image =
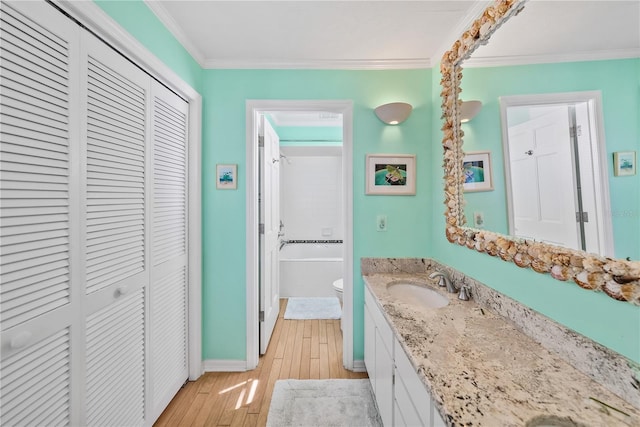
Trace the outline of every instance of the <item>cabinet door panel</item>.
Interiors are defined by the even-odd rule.
[[[375,374],[376,378],[375,389],[376,399],[380,415],[385,426],[392,426],[393,397],[393,377],[394,365],[392,356],[390,352],[387,348],[377,328],[376,329],[375,354]]]
[[[364,358],[365,366],[369,374],[369,378],[373,389],[375,392],[375,326],[367,305],[365,305],[364,314]]]
[[[402,425],[409,427],[422,427],[420,426],[430,425],[420,417],[413,403],[413,398],[418,397],[410,395],[404,383],[400,374],[396,371],[396,378],[394,386],[394,398],[396,411],[394,414],[394,421],[396,426]]]
[[[394,338],[394,343],[395,347],[394,351],[397,374],[401,379],[407,393],[411,398],[416,411],[425,424],[430,424],[432,404],[429,393],[425,386],[420,379],[415,367],[411,363],[403,348],[401,346],[398,340]]]

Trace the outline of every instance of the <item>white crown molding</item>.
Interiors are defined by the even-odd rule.
[[[640,58],[640,49],[621,49],[615,50],[589,52],[580,52],[564,54],[540,55],[524,55],[500,57],[480,57],[476,58],[472,57],[463,61],[463,68],[495,67],[500,66],[529,65],[533,64],[556,63],[592,61]]]
[[[207,61],[203,54],[191,41],[185,34],[182,29],[160,2],[151,0],[143,0],[146,5],[156,16],[195,60],[200,66],[204,68],[203,64]]]
[[[204,62],[203,68],[208,69],[327,69],[350,70],[386,70],[409,69],[427,69],[432,67],[431,62],[425,58],[419,58],[415,59],[383,60],[328,60],[306,61],[266,60],[262,61],[248,60],[227,60],[209,59]]]

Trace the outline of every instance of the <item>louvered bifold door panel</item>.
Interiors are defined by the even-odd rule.
[[[124,294],[114,303],[88,317],[86,328],[87,341],[86,346],[86,412],[87,416],[86,425],[93,426],[131,426],[142,425],[144,421],[144,399],[145,375],[144,371],[145,349],[145,311],[144,288],[130,294]]]
[[[151,243],[152,269],[150,288],[150,381],[152,405],[150,416],[157,417],[188,378],[187,349],[187,201],[187,103],[165,88],[154,83],[152,90],[152,154],[153,176],[152,194],[153,198]]]
[[[150,272],[147,267],[148,237],[147,155],[150,138],[148,127],[150,84],[150,77],[88,32],[83,38],[83,60],[86,65],[86,149],[85,154],[86,180],[84,209],[86,214],[85,260],[86,276],[85,304],[86,322],[86,418],[82,423],[91,426],[130,426],[144,424],[145,414],[146,342],[147,292]]]
[[[87,181],[86,188],[86,259],[87,293],[93,293],[127,280],[138,284],[137,276],[145,270],[145,172],[147,133],[147,104],[149,77],[97,39],[87,38],[88,49],[87,66],[87,131],[86,164]]]
[[[1,367],[0,425],[67,425],[71,423],[71,350],[70,326],[73,321],[73,289],[72,278],[74,251],[78,250],[72,241],[76,235],[72,229],[74,210],[78,202],[73,159],[77,141],[78,116],[72,113],[79,101],[79,91],[71,82],[78,79],[79,49],[79,28],[45,2],[4,2],[0,3],[0,288]]]
[[[152,125],[153,131],[153,234],[152,254],[154,266],[186,254],[186,223],[187,211],[186,207],[187,195],[186,191],[187,183],[187,110],[188,106],[182,99],[157,84],[154,88]]]
[[[1,371],[2,381],[1,391],[2,395],[2,407],[1,424],[5,426],[53,426],[70,424],[70,399],[71,367],[69,362],[70,342],[70,332],[67,328],[10,356],[3,360]]]

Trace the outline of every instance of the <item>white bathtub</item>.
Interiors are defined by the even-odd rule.
[[[325,297],[336,296],[332,285],[335,280],[343,276],[343,245],[339,243],[292,243],[284,246],[280,251],[280,297]]]

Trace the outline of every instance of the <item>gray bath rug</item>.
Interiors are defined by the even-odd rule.
[[[368,379],[333,379],[331,380],[280,380],[276,382],[269,410],[266,427],[383,427],[381,422]]]
[[[313,297],[309,298],[291,297],[288,300],[286,310],[284,316],[285,319],[340,319],[341,315],[341,309],[338,297]]]

